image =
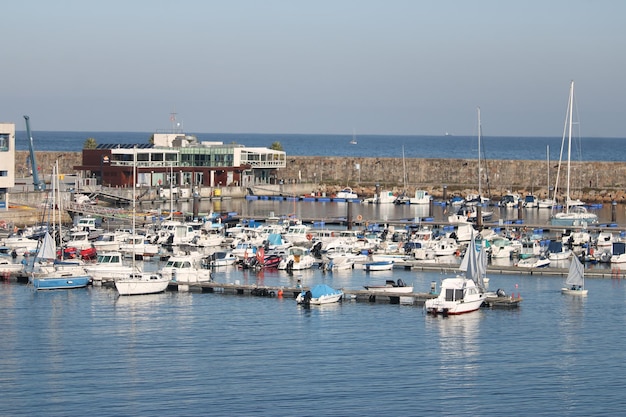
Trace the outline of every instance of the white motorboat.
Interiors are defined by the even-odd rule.
[[[117,251],[120,249],[120,245],[129,234],[125,232],[116,232],[107,232],[103,233],[92,243],[97,252],[106,251]]]
[[[565,260],[569,258],[572,254],[571,250],[566,248],[561,241],[550,241],[548,248],[548,256],[551,261],[556,261]]]
[[[446,278],[442,281],[440,293],[436,298],[426,300],[424,307],[428,313],[435,315],[439,314],[446,315],[455,315],[467,313],[478,310],[485,300],[484,283],[485,280],[486,258],[482,249],[478,254],[474,238],[472,238],[468,247],[462,263],[459,269],[465,272],[465,276],[458,276],[451,278]]]
[[[159,293],[166,290],[170,280],[157,273],[136,272],[130,274],[124,278],[115,280],[115,286],[120,296],[121,295],[138,295]]]
[[[217,251],[212,254],[206,258],[207,264],[211,267],[223,267],[227,266],[234,265],[238,258],[230,251]]]
[[[385,190],[380,192],[372,197],[364,200],[364,203],[383,204],[391,204],[395,202],[396,198],[392,191]]]
[[[294,246],[287,249],[287,254],[280,262],[278,266],[278,270],[297,270],[310,269],[316,261],[314,257],[310,254],[310,250],[304,247]]]
[[[357,194],[349,187],[347,187],[341,190],[342,191],[337,192],[336,197],[338,199],[345,199],[349,200],[358,199],[358,194]]]
[[[20,263],[14,263],[10,260],[6,258],[0,258],[0,274],[7,274],[16,273],[22,270],[24,266]]]
[[[413,197],[410,198],[409,201],[410,204],[421,205],[425,205],[430,204],[430,203],[433,199],[433,198],[427,191],[423,190],[416,190]]]
[[[381,260],[379,261],[372,261],[363,263],[363,269],[368,272],[375,271],[385,271],[392,270],[394,265],[394,260]]]
[[[87,249],[92,247],[92,243],[89,239],[89,232],[82,230],[79,230],[70,232],[69,240],[64,244],[65,247],[74,248],[81,250]]]
[[[206,282],[210,282],[212,278],[211,270],[202,268],[199,264],[200,258],[198,257],[186,256],[173,256],[168,259],[165,266],[160,271],[163,277],[181,284],[188,284]]]
[[[121,245],[120,243],[120,252],[123,253],[125,257],[134,257],[138,256],[147,257],[156,256],[159,252],[159,245],[153,243],[149,241],[146,236],[142,235],[129,235]]]
[[[533,194],[527,194],[524,198],[523,203],[523,207],[526,208],[538,208],[539,206],[539,199]]]
[[[320,284],[313,287],[309,290],[305,290],[298,294],[295,301],[299,304],[308,305],[320,305],[324,304],[335,303],[341,300],[343,296],[343,292],[340,290],[336,290],[325,284]]]
[[[380,292],[385,293],[413,293],[413,286],[406,285],[402,279],[398,279],[397,282],[392,280],[387,280],[385,285],[368,285],[363,287],[370,291]]]
[[[550,259],[544,256],[533,256],[528,258],[520,260],[516,265],[517,267],[526,268],[539,268],[548,267],[550,264]]]
[[[121,252],[117,251],[101,252],[97,255],[97,259],[95,263],[84,266],[84,269],[87,274],[91,276],[95,284],[107,281],[114,281],[129,276],[133,271],[132,266],[123,264],[123,256]]]
[[[436,298],[430,299],[425,301],[425,308],[428,313],[435,315],[439,314],[446,315],[455,315],[467,313],[478,310],[484,302],[485,298],[483,291],[476,284],[473,280],[462,276],[458,276],[451,278],[447,278],[442,281],[440,294]]]

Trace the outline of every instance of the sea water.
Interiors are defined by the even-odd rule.
[[[269,147],[275,142],[280,142],[288,156],[321,156],[374,157],[407,158],[445,158],[478,159],[478,141],[476,136],[375,135],[359,135],[357,145],[350,144],[353,135],[276,134],[195,133],[198,141],[219,141],[225,143],[236,143],[251,147]],[[486,160],[492,159],[505,160],[546,160],[548,148],[550,161],[559,161],[563,137],[542,137],[486,136],[481,138],[481,159]],[[76,132],[32,131],[35,151],[80,152],[87,138],[94,138],[98,144],[148,144],[152,134],[148,132]],[[573,140],[572,161],[626,161],[626,149],[623,138],[578,138]],[[16,150],[29,150],[29,143],[26,132],[17,130],[16,135]],[[568,159],[565,153],[562,160]]]
[[[491,275],[490,289],[503,289],[510,295],[524,298],[517,310],[484,309],[461,316],[432,317],[416,306],[351,301],[309,308],[300,307],[291,297],[273,298],[219,294],[172,292],[141,296],[119,297],[114,289],[102,287],[65,291],[36,292],[25,284],[1,283],[0,346],[0,415],[93,416],[127,415],[146,416],[265,415],[269,416],[460,415],[482,416],[521,415],[619,415],[623,413],[626,364],[623,359],[623,347],[626,342],[626,284],[620,280],[587,279],[588,297],[565,296],[559,292],[565,278],[523,275]],[[252,284],[295,286],[298,281],[307,286],[322,282],[336,288],[359,289],[368,284],[382,284],[387,279],[402,279],[422,293],[456,271],[420,272],[402,269],[367,273],[359,269],[328,274],[316,269],[290,273],[274,270],[256,273],[231,267],[215,271],[215,281]]]

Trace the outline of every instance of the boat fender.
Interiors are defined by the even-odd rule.
[[[360,220],[361,222],[363,218],[362,215],[358,214],[360,215],[357,215],[356,220],[360,222]]]

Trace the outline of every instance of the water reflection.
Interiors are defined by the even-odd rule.
[[[474,312],[457,316],[442,317],[426,315],[426,330],[437,330],[439,334],[437,346],[440,361],[439,376],[444,386],[465,386],[474,384],[479,375],[479,361],[480,357],[479,340],[480,323],[484,312],[481,310]]]
[[[442,221],[447,218],[450,208],[439,203],[428,205],[409,205],[346,203],[264,200],[229,199],[225,200],[213,200],[203,199],[200,203],[199,212],[205,213],[216,212],[235,212],[247,218],[264,218],[272,214],[280,216],[294,213],[303,218],[328,219],[343,218],[347,217],[349,205],[353,216],[362,215],[363,219],[373,221],[387,221],[412,219],[416,217],[425,218],[432,218],[436,221]],[[548,224],[552,211],[548,209],[510,209],[494,207],[488,209],[493,212],[492,222],[498,223],[500,219],[514,222],[521,219],[527,224]],[[626,211],[621,203],[617,205],[614,222],[610,203],[598,208],[590,208],[589,211],[597,214],[600,223],[609,223],[626,224]],[[193,212],[193,207],[191,202],[182,202],[177,204],[177,209],[183,212]],[[169,210],[169,201],[162,205],[162,210]]]

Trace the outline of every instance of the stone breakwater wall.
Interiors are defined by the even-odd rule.
[[[457,194],[464,195],[478,192],[478,159],[430,159],[402,158],[288,156],[286,168],[279,171],[278,176],[286,182],[311,183],[311,192],[324,192],[329,196],[348,185],[362,197],[372,196],[378,183],[379,188],[399,192],[405,189],[411,194],[416,189],[428,190],[435,197],[442,198],[445,191],[447,197]],[[481,187],[484,195],[490,194],[495,200],[509,191],[523,195],[531,192],[542,198],[547,197],[548,181],[548,169],[546,161],[511,160],[481,160]],[[572,162],[570,196],[589,202],[611,202],[626,203],[626,162]],[[74,174],[73,166],[81,164],[82,152],[36,152],[37,163],[44,174],[50,174],[55,160],[59,160],[61,174]],[[28,177],[27,151],[16,151],[16,177]],[[557,177],[558,160],[550,163],[549,177],[552,187]],[[559,174],[559,189],[565,190],[567,173],[564,165]]]
[[[59,174],[76,174],[73,167],[82,164],[82,152],[46,152],[40,151],[35,153],[36,162],[39,168],[39,175],[48,176],[52,174],[52,170],[55,162],[58,158],[59,164]],[[29,155],[29,151],[15,151],[15,174],[16,178],[22,178],[30,176],[28,161]]]
[[[312,157],[288,157],[287,168],[279,173],[284,179],[317,184],[319,191],[331,194],[346,186],[350,186],[360,195],[366,196],[374,193],[376,183],[382,189],[400,192],[404,189],[411,194],[416,189],[424,189],[440,199],[445,193],[448,198],[456,194],[463,195],[478,192],[478,159],[432,159],[398,158]],[[483,194],[498,198],[510,191],[523,195],[531,192],[541,198],[547,197],[548,187],[548,169],[546,161],[517,160],[481,160],[481,186]],[[611,202],[626,203],[626,162],[571,162],[570,196],[589,202]],[[565,193],[567,173],[564,163],[559,176],[559,194]],[[558,161],[554,161],[550,163],[549,180],[553,188],[557,177]]]

